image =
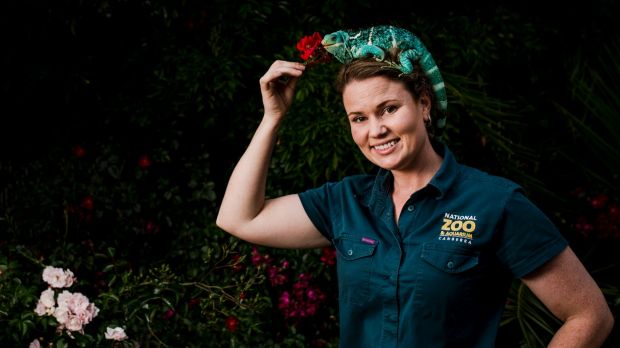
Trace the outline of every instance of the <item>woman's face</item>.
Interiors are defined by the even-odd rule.
[[[350,125],[353,139],[367,159],[379,167],[390,170],[401,170],[414,169],[418,158],[421,151],[431,149],[429,140],[424,121],[425,115],[430,113],[430,100],[426,97],[421,97],[417,103],[411,94],[406,88],[403,82],[395,81],[385,77],[379,76],[361,80],[353,80],[346,85],[343,92],[343,103]]]

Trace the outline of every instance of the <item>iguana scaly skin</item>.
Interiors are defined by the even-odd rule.
[[[322,44],[326,50],[342,63],[346,64],[355,59],[367,57],[373,57],[379,61],[383,61],[388,51],[395,48],[400,50],[397,64],[399,69],[406,74],[411,73],[414,69],[414,63],[418,62],[430,80],[436,96],[439,112],[436,126],[441,129],[445,126],[447,111],[447,98],[445,86],[442,77],[436,64],[430,53],[419,39],[410,32],[404,29],[392,26],[376,26],[360,30],[341,30],[325,35]]]

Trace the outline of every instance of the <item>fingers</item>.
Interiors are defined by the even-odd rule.
[[[260,81],[261,89],[269,90],[273,85],[275,83],[286,85],[294,88],[297,80],[303,73],[306,67],[301,63],[284,61],[278,60],[273,63],[265,74],[261,77]]]
[[[260,85],[265,115],[273,116],[277,119],[281,119],[286,114],[292,103],[297,82],[305,70],[305,66],[300,63],[284,61],[275,61],[264,75],[260,78]]]

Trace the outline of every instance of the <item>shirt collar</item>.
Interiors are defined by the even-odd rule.
[[[439,155],[443,157],[443,160],[439,170],[435,174],[428,185],[437,189],[438,193],[437,199],[443,198],[452,185],[459,173],[459,165],[454,156],[447,146],[444,143],[436,142],[432,145]]]
[[[452,153],[446,145],[437,141],[433,141],[433,148],[443,159],[442,163],[439,169],[435,174],[427,186],[421,190],[434,192],[437,199],[441,199],[447,192],[458,175],[459,169],[459,165]],[[386,202],[392,189],[393,181],[393,176],[389,170],[381,169],[377,173],[371,190],[364,195],[361,202],[376,212],[382,213],[386,206]]]

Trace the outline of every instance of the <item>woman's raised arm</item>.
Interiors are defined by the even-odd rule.
[[[265,191],[268,167],[279,127],[293,100],[296,85],[305,68],[303,64],[276,60],[260,80],[261,93],[265,112],[262,120],[245,152],[233,170],[221,204],[216,223],[219,227],[237,237],[252,243],[273,247],[290,248],[307,248],[324,246],[330,244],[315,227],[305,212],[297,194],[265,200]]]

